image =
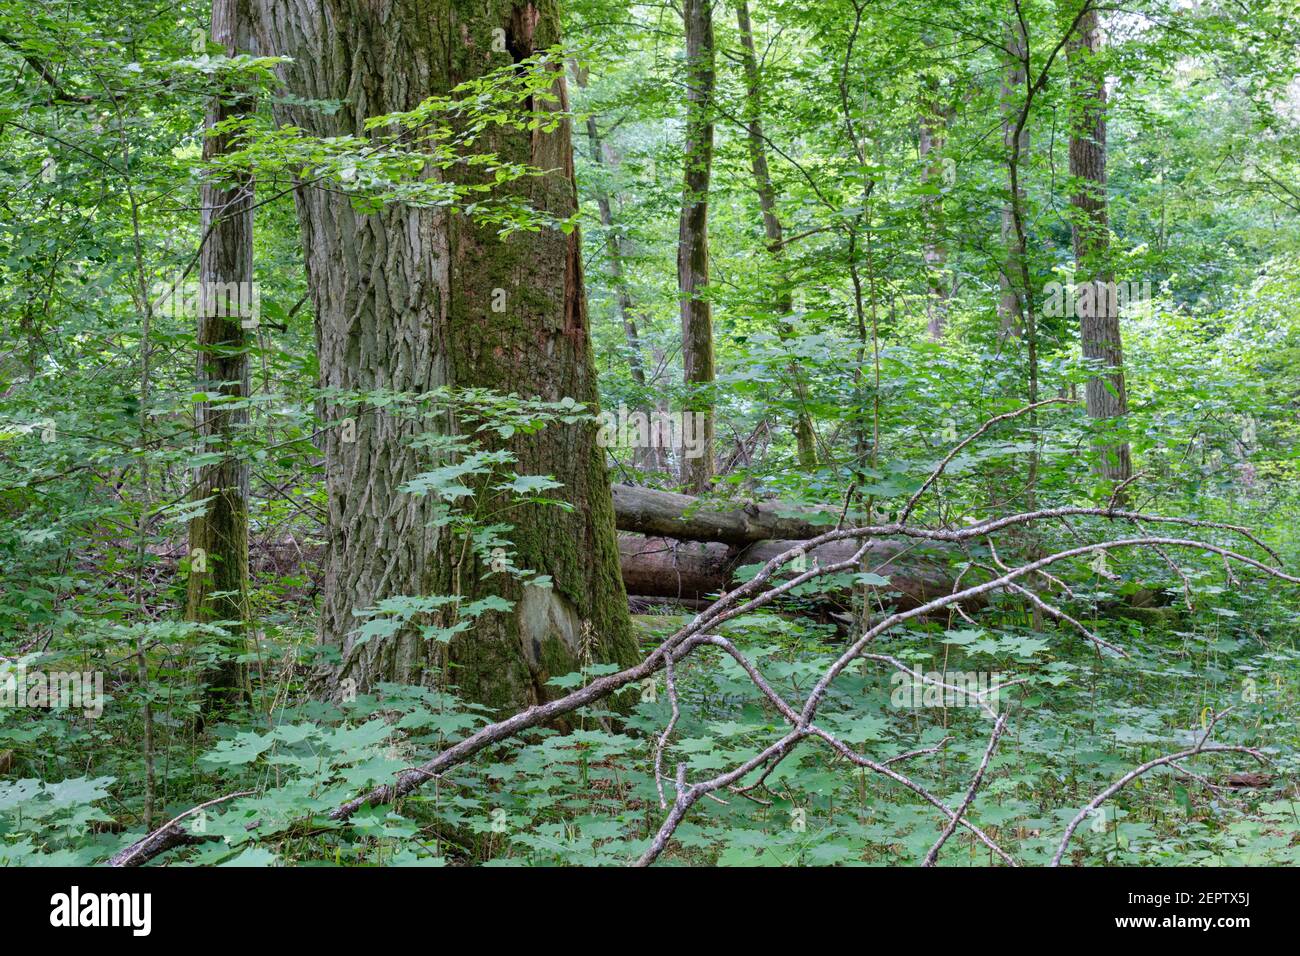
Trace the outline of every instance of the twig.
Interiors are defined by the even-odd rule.
[[[1155,768],[1209,752],[1231,752],[1248,754],[1259,762],[1267,764],[1269,760],[1256,749],[1237,745],[1214,745],[1207,742],[1217,723],[1231,708],[1215,715],[1198,743],[1193,748],[1151,760],[1129,771],[1096,796],[1071,820],[1049,866],[1055,867],[1059,865],[1070,841],[1079,825],[1108,799],[1133,780]]]
[[[937,860],[938,853],[955,830],[965,812],[971,803],[982,781],[988,765],[1006,725],[1008,714],[1003,714],[997,720],[981,763],[972,779],[964,799],[934,845],[928,852],[921,865],[928,868],[933,866]]]

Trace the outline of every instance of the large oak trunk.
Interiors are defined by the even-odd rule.
[[[584,659],[630,661],[636,653],[620,578],[609,487],[594,425],[551,425],[535,436],[516,435],[507,442],[521,474],[553,473],[573,511],[532,505],[508,513],[516,565],[553,576],[553,589],[525,588],[505,573],[495,573],[445,530],[433,527],[434,499],[400,492],[402,484],[438,463],[410,444],[420,432],[455,429],[455,422],[412,419],[380,409],[355,410],[337,405],[323,408],[330,527],[320,638],[344,654],[338,676],[354,678],[362,690],[380,681],[427,682],[443,670],[464,696],[500,708],[519,708],[551,695],[548,678],[575,669]],[[496,230],[444,209],[391,204],[374,214],[361,214],[336,190],[302,184],[296,194],[316,315],[322,386],[340,390],[392,389],[420,393],[439,386],[480,387],[553,401],[568,397],[593,406],[596,401],[578,235],[546,230],[500,239]],[[299,98],[341,102],[334,114],[301,105],[284,105],[281,118],[320,136],[363,134],[366,118],[411,109],[425,99],[558,42],[557,5],[487,0],[286,3],[257,0],[264,52],[294,57],[282,70],[289,92]],[[468,602],[493,593],[514,602],[510,612],[489,612],[442,651],[411,629],[358,644],[356,612],[390,596],[454,594]],[[564,218],[577,208],[568,123],[552,133],[497,129],[483,137],[482,149],[549,172],[514,185],[534,206]]]

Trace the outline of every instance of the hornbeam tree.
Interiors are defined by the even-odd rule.
[[[240,430],[248,424],[248,411],[239,401],[249,395],[248,326],[255,325],[253,244],[254,188],[252,177],[239,172],[230,180],[204,183],[201,193],[201,234],[197,372],[200,391],[219,400],[200,402],[195,409],[202,454],[220,453],[220,459],[198,466],[192,499],[207,502],[189,524],[189,566],[186,617],[194,622],[222,621],[241,634],[248,619],[249,556],[248,537],[249,469],[233,450]],[[249,0],[214,0],[212,10],[212,40],[232,55],[253,50]],[[232,88],[213,98],[207,121],[209,131],[222,123],[249,115],[253,97],[245,90]],[[230,655],[210,677],[212,702],[237,694],[241,685],[240,667]],[[212,162],[231,148],[231,132],[210,132],[204,143],[204,162]]]
[[[1128,411],[1118,304],[1112,291],[1114,278],[1110,260],[1108,206],[1107,198],[1106,95],[1105,78],[1098,57],[1102,40],[1098,10],[1086,9],[1079,18],[1068,46],[1072,109],[1068,167],[1076,185],[1071,201],[1075,211],[1072,226],[1079,304],[1080,334],[1083,357],[1098,360],[1107,371],[1089,379],[1086,385],[1086,404],[1089,417],[1102,421],[1123,417]],[[1126,441],[1097,443],[1098,469],[1102,477],[1121,484],[1132,476],[1131,451]]]
[[[740,0],[736,5],[737,21],[741,42],[740,54],[746,82],[746,131],[755,190],[758,196],[768,250],[776,268],[779,287],[771,306],[781,336],[786,339],[791,333],[790,319],[794,309],[789,270],[785,261],[785,243],[783,227],[776,210],[776,193],[767,158],[767,139],[763,131],[763,87],[747,2]],[[813,470],[817,468],[816,435],[808,409],[809,393],[806,374],[797,361],[792,360],[787,367],[792,381],[795,401],[795,434],[798,460],[802,469]]]
[[[505,514],[514,565],[551,577],[552,587],[530,586],[499,570],[438,519],[436,496],[406,493],[402,487],[429,468],[417,436],[456,434],[459,425],[448,417],[418,420],[383,407],[359,409],[337,402],[324,409],[329,524],[320,639],[343,653],[334,682],[364,690],[381,681],[427,683],[446,673],[466,698],[501,708],[525,707],[555,694],[546,682],[590,660],[628,662],[636,653],[619,570],[610,490],[594,423],[561,424],[500,439],[519,474],[550,474],[564,486],[552,493],[572,508],[525,504]],[[421,394],[437,389],[482,389],[594,406],[596,394],[578,233],[546,228],[502,237],[499,228],[446,205],[394,202],[360,211],[340,189],[301,181],[295,193],[317,326],[321,386],[349,394],[378,389]],[[404,111],[557,44],[560,20],[554,0],[399,0],[375,5],[330,0],[308,5],[255,0],[263,52],[292,58],[278,68],[292,101],[281,106],[278,119],[317,136],[372,136],[366,120]],[[474,150],[538,171],[505,186],[537,211],[563,220],[577,209],[570,131],[567,121],[526,127],[534,109],[550,108],[537,96],[515,104],[520,121],[483,129]],[[459,597],[434,615],[437,625],[454,627],[456,607],[493,595],[511,603],[508,610],[486,610],[442,649],[411,622],[390,633],[359,638],[357,614],[385,599],[415,595]],[[459,183],[493,182],[482,166],[461,162],[450,175]],[[557,67],[551,89],[564,107],[564,79]],[[337,110],[318,108],[319,100],[339,103]]]
[[[947,272],[948,251],[944,233],[946,228],[941,188],[946,176],[943,153],[952,109],[940,102],[941,85],[937,79],[931,76],[925,78],[918,132],[918,155],[922,163],[921,184],[928,188],[923,204],[923,226],[927,236],[923,252],[923,259],[927,270],[926,281],[928,292],[926,302],[928,334],[932,341],[943,341],[948,318],[951,279]]]
[[[715,373],[711,304],[704,293],[709,281],[708,212],[710,183],[714,146],[713,102],[716,80],[713,23],[709,0],[685,0],[683,15],[685,23],[687,77],[687,107],[683,194],[680,218],[677,265],[682,327],[682,348],[686,387],[700,390],[691,396],[692,405],[704,415],[704,453],[696,458],[684,458],[683,479],[690,491],[706,492],[714,476],[714,456],[715,417],[711,390]]]
[[[1013,165],[1024,162],[1030,147],[1030,136],[1027,124],[1018,118],[1023,104],[1021,97],[1027,78],[1025,60],[1028,50],[1028,42],[1023,23],[1008,23],[1004,24],[1004,58],[999,105],[1001,114],[1001,130],[1009,174],[1016,179],[1015,185],[1009,188],[1008,201],[1003,205],[1001,219],[1001,238],[1006,251],[999,273],[1000,296],[999,315],[1002,335],[1023,333],[1022,297],[1023,291],[1018,289],[1021,272],[1015,222],[1017,205],[1024,206],[1025,191],[1018,174],[1012,172]]]

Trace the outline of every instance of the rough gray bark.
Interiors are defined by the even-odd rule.
[[[738,25],[741,38],[741,58],[746,80],[747,135],[751,166],[769,252],[777,268],[779,290],[771,306],[782,340],[791,334],[789,320],[794,308],[788,272],[785,264],[783,227],[776,212],[775,191],[767,159],[767,148],[763,125],[762,83],[747,2],[738,0],[736,8]],[[796,403],[795,428],[797,455],[801,468],[814,471],[817,466],[815,438],[811,417],[807,409],[808,393],[805,373],[796,360],[788,364]]]
[[[707,222],[714,133],[712,114],[715,83],[715,52],[710,0],[684,0],[687,74],[687,107],[683,197],[680,217],[677,265],[681,315],[684,381],[691,394],[692,409],[704,414],[703,454],[693,458],[683,458],[683,479],[688,489],[698,493],[708,489],[714,474],[715,411],[712,390],[715,374],[711,304],[703,294],[709,282],[708,241]]]
[[[1071,92],[1070,173],[1077,185],[1071,199],[1074,212],[1072,227],[1082,352],[1085,357],[1098,360],[1110,371],[1089,379],[1086,385],[1086,407],[1090,418],[1108,421],[1128,414],[1123,362],[1122,340],[1109,247],[1106,150],[1106,100],[1105,77],[1096,58],[1103,41],[1096,9],[1083,13],[1067,46]],[[1131,451],[1127,442],[1096,444],[1099,474],[1113,482],[1122,482],[1132,475]]]
[[[457,427],[444,417],[420,421],[382,409],[353,409],[337,404],[325,408],[329,529],[320,638],[344,655],[340,673],[363,689],[381,681],[451,681],[468,698],[510,711],[550,697],[549,678],[573,670],[584,659],[630,661],[637,653],[619,574],[610,492],[594,424],[556,425],[505,440],[520,474],[554,474],[573,510],[531,505],[506,512],[517,566],[552,575],[553,589],[524,588],[508,574],[496,573],[447,529],[434,528],[435,500],[398,491],[401,485],[438,462],[410,443],[420,433]],[[295,194],[316,315],[322,386],[348,391],[384,388],[420,393],[440,386],[485,388],[553,401],[566,397],[592,405],[596,398],[578,235],[545,230],[500,238],[495,229],[443,208],[390,204],[374,214],[361,214],[339,190],[302,184]],[[342,106],[333,115],[296,102],[282,104],[279,117],[319,136],[363,135],[366,118],[411,109],[425,99],[557,43],[560,21],[554,0],[390,0],[363,4],[345,0],[256,0],[263,51],[294,58],[280,69],[287,91],[305,100],[338,100]],[[355,612],[393,595],[450,595],[473,600],[493,593],[514,602],[512,611],[487,613],[443,650],[411,628],[358,644]],[[552,132],[494,128],[475,147],[548,172],[511,185],[536,208],[564,217],[576,208],[569,123]],[[485,174],[457,167],[461,182]],[[554,88],[564,98],[564,79],[557,70]],[[428,623],[450,624],[450,613]]]
[[[249,469],[232,452],[232,445],[248,420],[247,409],[206,401],[196,404],[196,424],[201,454],[225,453],[222,460],[197,468],[192,496],[196,500],[208,499],[205,510],[189,522],[190,570],[187,583],[186,619],[193,621],[228,621],[237,633],[248,620],[248,523]],[[237,400],[249,395],[248,335],[241,310],[253,288],[253,215],[254,185],[251,175],[239,175],[230,184],[205,183],[201,188],[201,234],[197,369],[197,390]],[[212,41],[225,47],[230,55],[254,50],[249,0],[212,0]],[[251,95],[229,89],[211,102],[206,123],[209,130],[222,121],[247,115],[254,109]],[[239,694],[242,682],[240,665],[231,658],[207,676],[212,704]],[[203,149],[205,165],[232,148],[229,134],[207,135]],[[238,289],[233,303],[227,293]]]

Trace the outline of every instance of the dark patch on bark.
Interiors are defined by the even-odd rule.
[[[534,54],[533,39],[540,15],[537,9],[530,3],[512,6],[509,22],[505,28],[507,49],[515,63],[519,63]],[[530,95],[525,100],[525,111],[532,112],[535,107],[534,97]]]
[[[564,295],[565,334],[573,337],[579,345],[586,344],[582,337],[585,330],[584,311],[585,302],[579,230],[576,225],[568,237],[566,252],[565,284]]]
[[[533,39],[540,15],[534,4],[513,5],[509,22],[506,28],[506,45],[513,59],[517,63],[534,54]]]

